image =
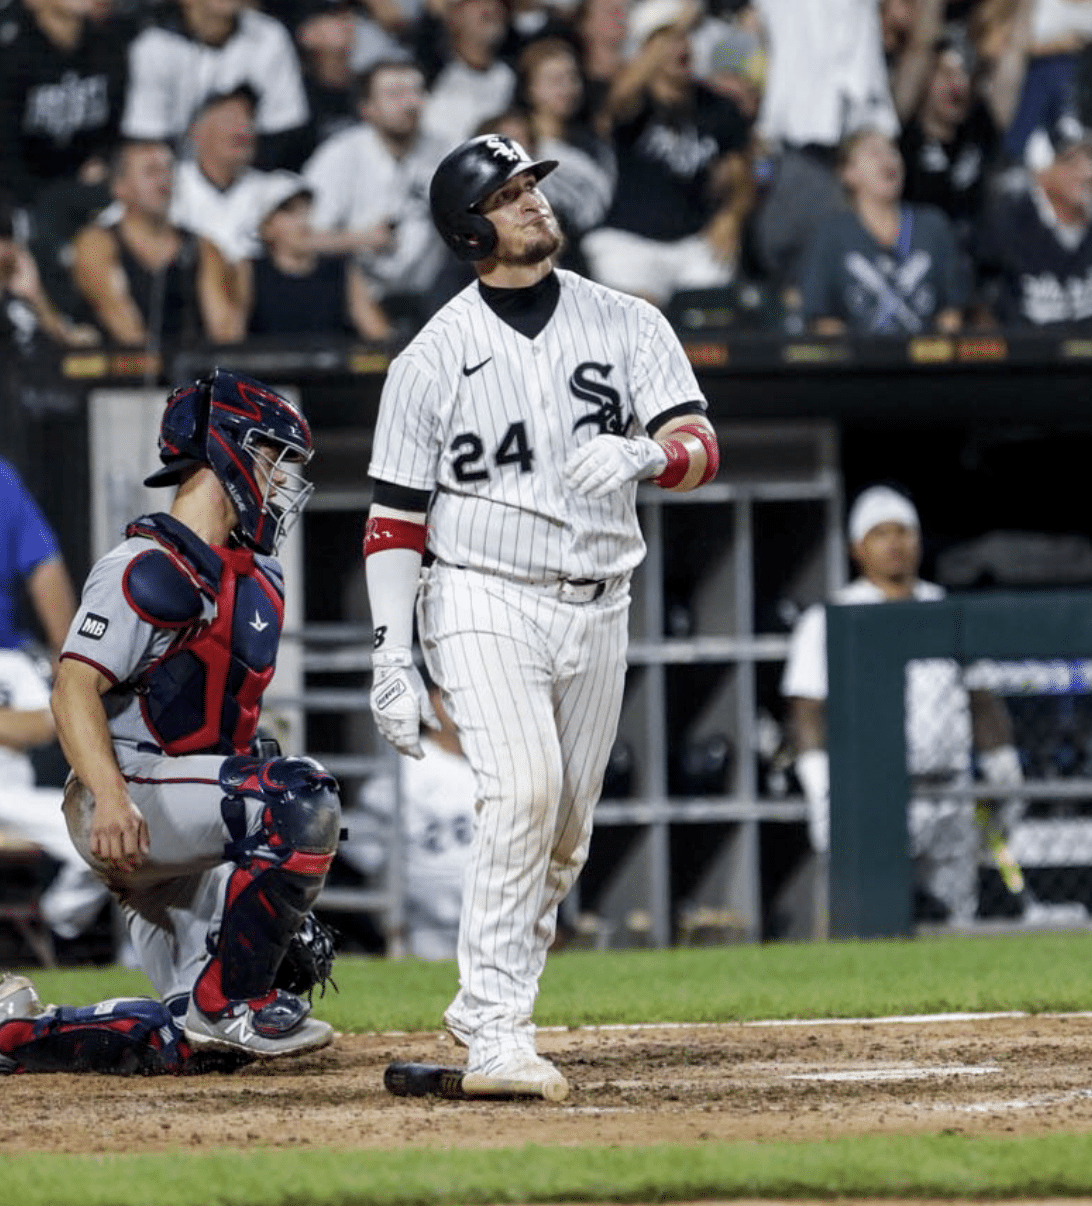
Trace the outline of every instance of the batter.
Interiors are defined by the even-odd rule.
[[[412,654],[415,599],[422,655],[454,720],[477,783],[475,830],[463,896],[458,947],[460,990],[444,1015],[447,1028],[469,1048],[467,1074],[482,1092],[494,1084],[546,1087],[555,1101],[568,1090],[561,1072],[536,1052],[532,1012],[558,909],[587,859],[592,820],[623,699],[631,573],[645,555],[634,502],[641,479],[675,491],[696,488],[716,475],[720,453],[695,376],[671,327],[655,307],[552,266],[563,242],[555,217],[537,184],[557,163],[531,160],[518,142],[488,134],[459,145],[440,163],[430,187],[435,226],[458,257],[473,262],[479,277],[436,315],[391,366],[381,400],[370,469],[374,490],[365,540],[366,577],[374,627],[372,709],[379,731],[404,754],[420,757],[420,725],[436,722]]]

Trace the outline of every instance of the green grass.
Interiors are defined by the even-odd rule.
[[[572,952],[550,958],[544,977],[535,1019],[544,1026],[624,1022],[724,1022],[758,1018],[855,1017],[958,1011],[1071,1011],[1092,1009],[1092,935],[1060,933],[903,941],[843,942],[600,953]],[[334,969],[340,990],[316,1001],[316,1014],[347,1032],[436,1030],[457,981],[454,964],[341,958]],[[126,992],[149,992],[143,973],[129,969],[30,971],[43,996],[67,1003],[85,1003]]]
[[[665,1201],[721,1197],[1071,1197],[1092,1194],[1092,1134],[1053,1134],[1030,1137],[936,1135],[868,1137],[806,1143],[703,1144],[652,1148],[524,1148],[495,1151],[366,1152],[284,1151],[89,1157],[0,1156],[5,1200],[29,1206],[281,1204],[373,1204],[598,1201]],[[550,958],[536,1015],[540,1025],[748,1020],[758,1018],[883,1016],[951,1011],[1067,1011],[1092,1009],[1092,935],[1047,935],[567,954]],[[435,1030],[456,982],[454,965],[342,958],[336,968],[340,991],[317,1002],[316,1013],[344,1031]],[[43,997],[78,1004],[148,988],[141,973],[122,969],[31,971]]]

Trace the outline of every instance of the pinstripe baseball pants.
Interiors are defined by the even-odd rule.
[[[629,576],[617,578],[599,598],[578,604],[558,598],[558,584],[528,585],[480,572],[437,565],[428,570],[418,601],[419,631],[428,669],[443,691],[477,781],[475,832],[463,895],[458,951],[461,990],[444,1017],[454,1035],[471,1046],[471,1062],[508,1050],[533,1048],[532,1012],[547,952],[554,937],[558,905],[572,887],[587,858],[593,813],[616,732],[623,694],[629,606]]]

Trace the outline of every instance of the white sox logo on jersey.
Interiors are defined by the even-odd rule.
[[[578,365],[569,380],[569,387],[574,396],[589,403],[595,408],[593,412],[578,419],[573,425],[573,432],[586,425],[597,426],[601,434],[625,435],[632,424],[632,417],[624,417],[619,392],[606,381],[615,366],[588,361]]]

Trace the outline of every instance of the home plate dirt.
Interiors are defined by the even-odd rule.
[[[1092,1129],[1092,1016],[983,1016],[894,1021],[553,1030],[541,1032],[539,1046],[569,1077],[573,1093],[561,1106],[532,1101],[479,1103],[390,1096],[383,1088],[383,1070],[393,1059],[459,1064],[462,1053],[440,1035],[342,1035],[327,1052],[224,1075],[144,1079],[65,1075],[6,1077],[0,1124],[0,1150],[88,1153],[256,1147],[427,1148],[523,1146],[532,1133],[536,1145],[638,1145],[674,1142],[816,1139],[848,1134],[934,1132],[1018,1134]]]

